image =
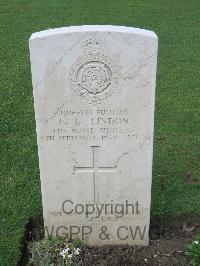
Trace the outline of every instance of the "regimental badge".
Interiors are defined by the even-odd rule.
[[[113,61],[105,55],[103,53],[103,46],[99,39],[95,37],[89,37],[83,44],[84,53],[82,57],[78,58],[76,62],[72,66],[69,74],[72,87],[76,94],[80,96],[84,100],[93,105],[97,105],[108,98],[114,93],[117,88],[119,79],[119,73],[117,67]]]

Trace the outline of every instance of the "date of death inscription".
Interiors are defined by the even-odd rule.
[[[94,109],[96,110],[88,109],[72,109],[60,109],[56,114],[53,120],[53,123],[46,123],[44,133],[45,131],[45,135],[40,132],[40,141],[45,142],[68,142],[68,143],[80,141],[80,142],[95,141],[104,141],[115,140],[128,139],[137,141],[139,137],[134,126],[133,120],[127,109],[123,108],[116,108],[114,109]],[[144,133],[141,139],[147,140],[151,140],[151,134]]]

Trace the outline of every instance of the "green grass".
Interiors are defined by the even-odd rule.
[[[31,216],[42,216],[42,211],[37,152],[35,129],[28,42],[31,33],[45,29],[70,25],[85,24],[103,24],[126,25],[154,30],[159,38],[159,46],[157,84],[155,130],[152,206],[152,216],[163,216],[168,217],[182,215],[200,215],[200,182],[194,183],[185,182],[185,176],[187,172],[191,172],[193,177],[200,180],[200,51],[200,0],[194,0],[47,0],[43,1],[35,0],[0,0],[1,43],[0,50],[1,97],[0,132],[1,136],[0,187],[0,266],[15,265],[20,255],[20,242],[24,232],[25,225]]]

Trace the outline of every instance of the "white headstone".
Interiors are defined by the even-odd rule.
[[[156,81],[157,37],[154,32],[129,27],[115,26],[73,26],[34,33],[30,39],[30,51],[37,135],[44,220],[46,235],[65,237],[79,238],[87,244],[100,246],[107,244],[128,244],[147,245],[149,240],[149,229],[152,171],[154,108],[155,85]]]

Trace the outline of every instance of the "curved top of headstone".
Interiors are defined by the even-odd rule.
[[[157,35],[152,31],[147,30],[138,28],[122,26],[104,25],[83,25],[81,26],[73,26],[50,29],[38,32],[32,34],[30,38],[30,41],[36,39],[50,36],[55,35],[63,34],[67,33],[80,32],[112,32],[127,33],[131,33],[150,37],[155,38],[157,39]]]

